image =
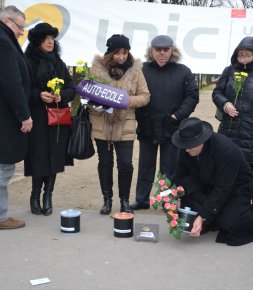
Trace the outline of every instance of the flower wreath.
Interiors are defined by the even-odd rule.
[[[183,218],[179,218],[177,208],[177,200],[185,194],[184,188],[181,186],[177,186],[168,179],[165,174],[161,174],[159,171],[157,175],[158,180],[152,184],[155,189],[156,187],[156,191],[150,199],[150,203],[153,208],[157,210],[160,206],[165,213],[167,218],[167,222],[169,223],[169,233],[173,235],[177,239],[181,239],[182,230],[185,226],[185,222]]]

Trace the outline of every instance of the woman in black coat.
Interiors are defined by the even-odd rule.
[[[56,107],[56,102],[60,108],[68,107],[68,103],[74,99],[75,91],[73,81],[64,62],[61,59],[59,55],[59,44],[55,39],[58,34],[58,29],[53,27],[47,23],[40,23],[29,31],[28,38],[30,42],[25,52],[31,66],[32,74],[32,81],[30,101],[30,109],[34,124],[33,130],[31,131],[29,141],[29,152],[25,162],[25,176],[32,176],[32,189],[30,201],[31,209],[32,213],[48,215],[52,214],[52,196],[57,172],[64,172],[64,166],[73,164],[67,155],[67,147],[70,131],[70,125],[59,126],[59,133],[57,126],[48,126],[47,107]],[[64,85],[61,90],[59,95],[53,95],[47,86],[47,82],[56,77],[64,80]],[[43,209],[41,209],[40,200],[40,193],[44,183]]]
[[[199,213],[193,225],[190,235],[196,237],[201,234],[203,225],[210,228],[215,225],[219,231],[215,242],[224,243],[233,246],[239,246],[253,241],[253,208],[251,203],[252,181],[252,172],[240,149],[228,138],[218,133],[214,133],[211,125],[207,122],[201,121],[197,118],[188,118],[181,122],[179,129],[173,134],[172,141],[176,146],[185,150],[180,150],[180,157],[176,173],[175,182],[185,187],[186,193],[181,202],[181,206],[189,206],[195,211]]]
[[[213,101],[216,105],[223,113],[221,122],[219,127],[218,132],[225,135],[233,140],[242,150],[252,169],[253,169],[253,95],[253,37],[248,36],[242,39],[234,51],[231,60],[231,65],[225,68],[212,94]],[[235,77],[234,73],[247,74],[240,91],[237,97],[236,92],[233,87],[235,82]]]

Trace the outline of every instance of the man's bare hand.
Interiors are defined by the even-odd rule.
[[[22,124],[21,131],[24,133],[30,132],[33,126],[33,121],[31,117],[28,117],[30,118],[24,121],[22,121]]]

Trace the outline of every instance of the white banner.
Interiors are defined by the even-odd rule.
[[[243,10],[236,10],[225,8],[207,8],[131,1],[119,0],[58,0],[43,2],[36,0],[24,0],[20,1],[6,0],[5,5],[15,5],[27,15],[25,36],[20,40],[23,50],[27,45],[27,31],[39,22],[48,22],[59,29],[60,33],[58,38],[61,44],[63,60],[69,65],[75,65],[77,60],[81,59],[86,61],[90,64],[95,54],[103,55],[106,50],[106,40],[113,34],[123,34],[129,37],[133,56],[145,60],[144,56],[152,38],[158,34],[167,34],[171,36],[182,53],[183,57],[181,62],[189,66],[194,73],[215,74],[220,74],[225,66],[229,64],[232,53],[239,42],[243,37],[253,35],[253,9]]]

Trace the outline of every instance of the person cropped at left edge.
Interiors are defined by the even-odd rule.
[[[98,172],[102,194],[104,199],[104,204],[100,211],[100,214],[107,214],[111,213],[113,192],[113,170],[114,160],[113,151],[115,150],[117,157],[118,181],[118,187],[121,206],[121,212],[133,212],[129,205],[129,198],[133,172],[132,156],[133,154],[133,145],[136,133],[135,108],[145,106],[149,101],[149,92],[141,68],[141,62],[135,59],[129,51],[130,47],[129,39],[125,35],[115,34],[108,39],[106,44],[108,48],[104,56],[95,56],[91,69],[93,74],[98,77],[107,81],[108,85],[121,89],[129,94],[129,101],[127,109],[114,109],[112,114],[105,112],[99,112],[93,109],[90,110],[90,120],[92,124],[92,136],[95,140],[97,148],[99,161],[98,166]]]
[[[15,163],[24,160],[27,151],[28,139],[27,132],[31,131],[33,124],[28,106],[28,102],[30,83],[28,67],[22,50],[17,40],[21,36],[23,35],[25,22],[25,17],[24,13],[14,6],[8,6],[0,10],[0,229],[13,229],[20,228],[25,226],[25,222],[8,217],[8,185],[9,181],[14,174],[15,168]]]
[[[180,149],[180,156],[175,175],[175,182],[182,185],[186,191],[186,195],[182,197],[181,206],[190,207],[199,214],[194,222],[190,235],[194,237],[198,237],[204,232],[208,230],[219,230],[218,234],[216,238],[216,242],[233,246],[237,246],[253,242],[253,207],[251,203],[252,180],[253,174],[240,148],[231,140],[227,137],[218,133],[213,132],[212,125],[197,118],[191,117],[182,121],[178,130],[172,135],[172,142]]]
[[[59,44],[56,39],[58,35],[58,29],[53,27],[47,23],[39,23],[33,28],[29,30],[28,37],[29,43],[25,52],[30,64],[32,72],[31,81],[30,107],[32,116],[34,120],[34,128],[29,137],[29,149],[27,158],[25,160],[25,176],[32,176],[32,190],[30,200],[31,212],[38,215],[42,214],[49,215],[52,213],[52,196],[57,172],[64,172],[64,165],[73,165],[73,161],[67,156],[67,146],[71,129],[69,125],[52,126],[48,126],[48,120],[46,107],[57,107],[61,108],[68,107],[68,103],[73,100],[75,93],[75,89],[73,81],[65,64],[60,57],[60,49]],[[48,81],[56,77],[63,80],[64,84],[58,95],[53,95],[47,85]],[[44,184],[43,206],[41,209],[40,199],[41,189]]]

